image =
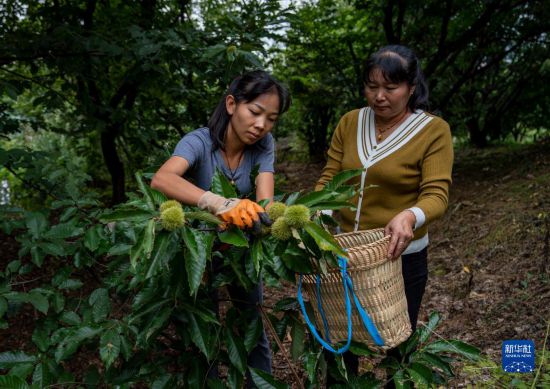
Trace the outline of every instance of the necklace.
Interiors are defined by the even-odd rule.
[[[381,141],[383,137],[383,134],[393,128],[398,124],[401,122],[408,112],[408,110],[404,110],[404,113],[395,121],[391,124],[387,126],[383,127],[382,126],[378,127],[376,127],[377,131],[379,132],[377,136],[377,141]]]
[[[229,160],[225,152],[226,151],[222,151],[226,164],[227,162],[227,166],[230,176],[231,177],[228,177],[230,180],[231,185],[236,186],[235,180],[235,176],[238,168],[239,167],[244,154],[244,150],[240,155],[237,164],[234,170],[232,170],[230,165]]]

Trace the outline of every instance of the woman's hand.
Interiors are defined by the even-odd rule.
[[[391,237],[388,252],[388,258],[393,260],[397,259],[408,246],[413,238],[413,228],[416,222],[416,217],[413,212],[409,210],[405,210],[396,215],[385,227],[385,235]]]
[[[259,232],[261,228],[261,223],[267,225],[271,225],[271,221],[263,208],[258,204],[247,199],[230,198],[228,199],[208,191],[203,194],[197,204],[199,208],[207,210],[221,219],[226,226],[230,224],[234,225],[241,229],[251,228],[255,231]]]

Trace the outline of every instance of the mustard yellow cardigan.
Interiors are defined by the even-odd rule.
[[[321,189],[334,175],[343,170],[364,168],[364,177],[356,177],[353,182],[360,183],[364,178],[360,212],[345,209],[341,209],[342,222],[341,227],[344,232],[353,231],[357,216],[358,230],[383,227],[398,213],[411,207],[418,207],[424,214],[425,222],[415,230],[414,239],[418,239],[426,235],[428,224],[443,214],[447,207],[453,160],[453,147],[449,126],[443,119],[421,111],[416,111],[385,140],[378,145],[375,140],[374,113],[369,107],[350,111],[342,117],[334,133],[328,153],[328,160],[315,189]],[[359,195],[353,199],[353,203],[358,205]]]

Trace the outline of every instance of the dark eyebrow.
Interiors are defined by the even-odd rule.
[[[253,103],[253,105],[257,107],[263,111],[266,111],[266,109],[261,105],[257,103]],[[278,116],[280,114],[277,112],[271,112],[270,115],[274,115],[273,114]]]

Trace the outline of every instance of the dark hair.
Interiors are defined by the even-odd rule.
[[[410,48],[400,45],[390,45],[382,48],[370,56],[365,64],[363,75],[363,79],[364,83],[369,83],[372,70],[379,69],[382,73],[383,77],[388,81],[396,83],[406,82],[411,86],[415,86],[414,94],[409,98],[408,106],[411,110],[422,109],[428,109],[429,105],[428,99],[429,95],[428,86],[420,67],[419,61],[416,55]]]
[[[279,98],[279,114],[286,112],[290,105],[290,95],[287,88],[268,73],[262,70],[256,70],[248,72],[237,77],[232,81],[228,89],[224,95],[220,100],[208,122],[214,150],[218,148],[224,149],[224,140],[229,122],[231,117],[227,111],[226,106],[226,96],[231,95],[234,97],[237,104],[244,102],[249,102],[266,93],[277,93]]]

